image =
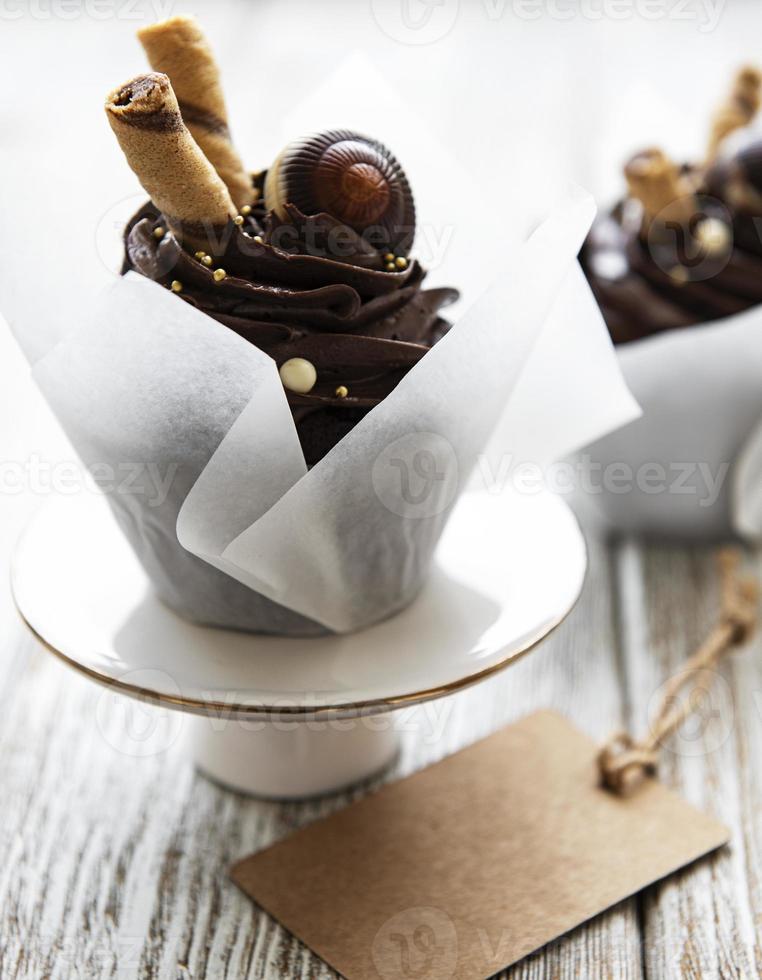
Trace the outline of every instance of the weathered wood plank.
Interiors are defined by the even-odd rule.
[[[325,978],[335,974],[238,892],[227,880],[226,869],[234,860],[345,804],[355,793],[307,803],[282,805],[247,799],[228,792],[195,775],[183,756],[181,716],[143,706],[97,688],[39,650],[13,684],[0,692],[0,784],[3,788],[0,858],[0,976],[17,978],[68,977]],[[553,705],[599,737],[621,722],[620,681],[613,652],[615,634],[606,555],[594,548],[590,579],[578,609],[550,641],[504,675],[453,698],[406,713],[398,722],[406,734],[403,752],[392,778],[431,762],[534,708]],[[641,975],[636,906],[628,902],[510,971],[510,978],[635,978]],[[34,645],[19,625],[8,641],[22,655]]]
[[[647,975],[658,979],[760,976],[761,961],[759,940],[762,909],[759,881],[762,797],[758,772],[762,750],[758,698],[762,686],[761,645],[760,640],[719,667],[710,698],[698,703],[698,716],[686,722],[679,734],[665,742],[661,777],[697,806],[710,812],[730,826],[732,846],[648,891],[643,899],[644,951]],[[621,587],[627,611],[623,618],[625,658],[632,727],[642,732],[665,678],[676,671],[710,629],[717,614],[718,584],[713,549],[649,548],[641,553],[633,548],[625,549],[619,564]]]
[[[498,696],[494,700],[497,705],[505,704],[499,720],[503,723],[538,707],[552,707],[566,715],[594,738],[601,740],[624,724],[626,707],[622,697],[621,668],[618,648],[619,626],[611,553],[601,542],[592,537],[588,542],[590,565],[585,589],[578,605],[564,625],[542,648],[496,682],[505,690],[505,698]],[[642,977],[637,901],[632,899],[574,931],[505,973],[510,980],[549,980],[559,978],[622,980]]]

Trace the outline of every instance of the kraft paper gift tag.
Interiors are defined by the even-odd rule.
[[[630,895],[727,842],[728,831],[653,779],[646,779],[632,796],[621,797],[601,788],[596,745],[557,714],[541,711],[402,781],[393,784],[237,864],[231,877],[244,891],[348,980],[451,980],[480,980],[497,972]]]

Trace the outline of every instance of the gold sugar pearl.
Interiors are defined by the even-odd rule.
[[[221,282],[226,278],[227,274],[225,270],[220,268],[213,271],[213,279],[217,282]]]
[[[254,242],[258,244],[264,244],[262,236],[256,234],[253,238]]]
[[[343,399],[347,397],[349,392],[347,386],[341,385],[336,388],[335,392],[335,396],[339,398]]]
[[[235,225],[240,227],[244,222],[244,218],[242,214],[240,214],[233,218],[233,222]]]
[[[386,267],[385,265],[386,270],[392,272],[396,271],[396,266],[395,262],[391,261],[386,263]]]
[[[158,240],[164,237],[165,233],[165,229],[160,226],[154,229],[153,232],[154,237]]]
[[[395,263],[396,267],[402,270],[406,269],[408,265],[408,260],[404,257],[400,256],[395,259]]]
[[[241,215],[245,216],[249,216],[251,214],[252,210],[252,206],[250,205],[244,205],[241,209]]]
[[[171,283],[171,290],[176,293],[180,293],[183,287],[181,282],[177,280],[173,280]]]
[[[206,253],[202,251],[196,251],[194,255],[194,256],[197,260],[201,260],[205,257]]]
[[[211,266],[213,262],[212,256],[205,254],[201,260],[202,264],[207,267]]]
[[[396,256],[392,253],[386,253],[384,256],[384,261],[388,263],[390,263],[394,261]]]
[[[688,282],[690,278],[688,271],[681,265],[677,265],[669,271],[669,275],[672,280],[678,284],[682,285]]]

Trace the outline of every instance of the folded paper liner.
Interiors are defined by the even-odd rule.
[[[723,319],[656,335],[618,347],[618,357],[625,381],[644,411],[639,421],[596,442],[584,452],[600,474],[592,473],[597,490],[585,500],[593,516],[620,532],[710,539],[730,536],[732,531],[753,538],[762,531],[759,503],[762,488],[752,434],[762,417],[762,307],[758,306]],[[601,474],[623,468],[633,475],[626,493],[601,478]]]
[[[308,472],[274,360],[158,285],[131,274],[109,286],[66,339],[34,365],[34,377],[84,461],[121,462],[111,456],[129,430],[144,459],[160,459],[194,449],[193,429],[212,424],[225,434],[180,507],[175,531],[184,548],[265,597],[338,633],[355,630],[398,611],[421,585],[447,517],[484,451],[493,460],[521,445],[541,465],[636,417],[638,409],[621,378],[602,319],[575,258],[594,215],[592,199],[576,187],[506,264],[505,273],[460,319],[451,330],[330,453]],[[251,396],[234,420],[226,417],[248,387]]]

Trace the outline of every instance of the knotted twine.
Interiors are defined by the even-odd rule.
[[[597,759],[603,786],[618,794],[627,795],[647,777],[657,772],[661,742],[676,730],[693,712],[691,698],[678,699],[680,692],[690,688],[698,689],[701,672],[715,666],[735,648],[746,643],[755,631],[759,590],[755,580],[739,575],[740,554],[728,548],[718,554],[721,588],[721,603],[718,621],[704,642],[686,662],[682,670],[666,682],[662,698],[648,736],[637,742],[627,731],[614,733],[600,750]]]

